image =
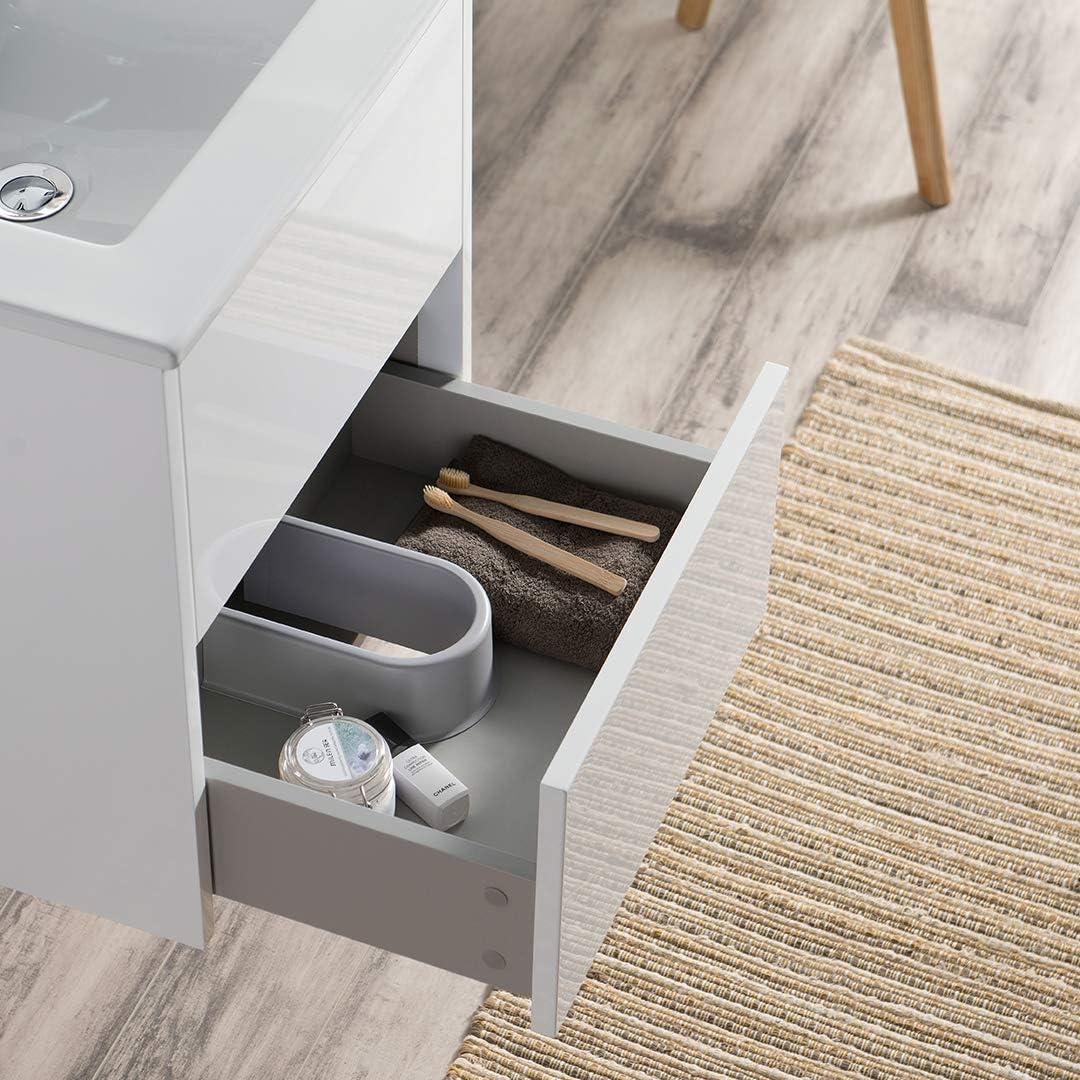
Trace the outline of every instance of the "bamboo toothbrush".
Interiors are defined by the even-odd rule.
[[[604,532],[649,542],[657,541],[659,534],[657,526],[526,495],[505,493],[472,485],[468,473],[460,469],[444,468],[439,471],[438,486],[446,491],[500,503],[534,516],[566,522]]]
[[[431,508],[467,521],[506,545],[616,596],[626,588],[626,579],[576,555],[513,526],[474,512],[462,506],[441,489],[432,485],[426,485],[423,490],[424,501]]]

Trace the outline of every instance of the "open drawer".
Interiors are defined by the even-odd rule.
[[[298,718],[203,689],[202,707],[214,892],[533,997],[533,1027],[552,1034],[564,1016],[764,610],[782,426],[782,366],[763,368],[718,452],[627,429],[397,364],[378,377],[292,507],[295,516],[378,540],[394,541],[420,506],[420,489],[478,432],[517,446],[596,486],[683,510],[683,518],[602,669],[598,674],[495,642],[497,697],[489,712],[470,729],[429,749],[470,787],[472,803],[468,819],[448,834],[425,827],[403,807],[391,818],[276,780],[277,754]]]

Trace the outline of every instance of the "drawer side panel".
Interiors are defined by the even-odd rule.
[[[439,848],[443,833],[390,818],[209,758],[206,767],[214,888],[217,894],[516,992],[528,994],[531,977],[534,883],[508,856],[504,866],[462,857]]]

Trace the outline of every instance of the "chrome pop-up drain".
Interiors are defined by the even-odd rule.
[[[52,216],[64,208],[71,200],[74,190],[72,179],[61,169],[41,163],[24,163],[0,170],[0,219],[14,221],[36,221]]]

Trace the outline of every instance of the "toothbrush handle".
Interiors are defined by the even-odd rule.
[[[621,594],[627,584],[626,579],[574,554],[509,524],[492,519],[455,504],[454,514],[476,526],[504,544],[578,579],[593,585],[615,596]]]
[[[659,529],[654,525],[526,495],[505,493],[470,485],[461,494],[498,502],[534,516],[561,521],[612,534],[624,536],[648,542],[655,542],[659,536]]]

